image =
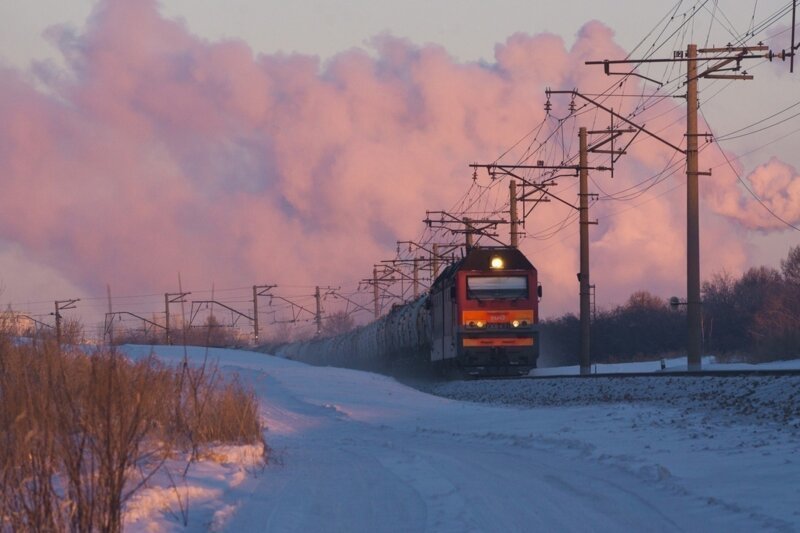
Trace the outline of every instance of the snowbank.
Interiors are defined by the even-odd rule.
[[[216,358],[224,371],[234,371],[257,392],[267,427],[266,439],[276,458],[263,472],[251,474],[234,453],[222,464],[210,461],[197,464],[180,486],[190,498],[187,521],[163,487],[141,497],[151,502],[130,506],[127,527],[136,531],[380,531],[791,531],[800,529],[800,416],[797,410],[799,383],[795,378],[762,376],[757,378],[705,377],[550,379],[449,383],[430,387],[439,397],[405,386],[390,378],[364,372],[315,367],[248,352],[155,347],[157,355],[168,360]],[[129,354],[146,353],[150,348],[128,347]],[[159,508],[166,501],[170,511]]]

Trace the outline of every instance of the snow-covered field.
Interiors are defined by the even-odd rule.
[[[314,367],[253,352],[208,350],[224,370],[237,372],[259,395],[273,461],[262,470],[249,463],[243,450],[232,450],[227,460],[204,460],[179,481],[182,499],[159,482],[142,492],[126,514],[126,531],[439,531],[800,531],[800,377],[722,378],[575,378],[454,383],[435,386],[434,392],[449,398],[424,393],[383,376],[350,370]],[[166,361],[177,361],[184,355],[183,347],[154,347],[155,352]],[[149,352],[151,347],[125,347],[133,357]],[[201,360],[206,350],[189,348],[188,357]]]

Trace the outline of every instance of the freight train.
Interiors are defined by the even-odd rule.
[[[539,353],[538,306],[542,293],[536,269],[518,249],[513,247],[473,247],[468,249],[462,258],[449,266],[437,277],[427,293],[408,303],[396,306],[386,315],[371,323],[341,335],[288,344],[276,349],[277,355],[314,364],[391,372],[404,368],[430,367],[442,373],[475,376],[525,375],[535,367]]]

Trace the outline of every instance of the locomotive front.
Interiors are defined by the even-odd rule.
[[[448,366],[457,366],[462,372],[472,375],[524,375],[535,367],[539,352],[538,331],[538,301],[541,294],[536,269],[518,249],[509,247],[471,248],[463,260],[453,266],[452,271],[441,277],[431,291],[431,307],[433,322],[432,362]]]

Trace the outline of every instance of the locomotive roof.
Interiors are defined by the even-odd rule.
[[[505,263],[505,270],[536,270],[532,264],[519,249],[512,247],[474,247],[469,249],[464,257],[444,269],[434,282],[433,286],[439,285],[442,281],[451,277],[458,271],[464,270],[483,271],[488,271],[490,262],[492,257],[501,256]]]
[[[474,247],[468,251],[466,256],[458,263],[458,270],[488,270],[489,265],[492,257],[500,256],[503,260],[505,264],[505,269],[512,270],[529,270],[534,268],[530,262],[518,248],[512,247]]]

